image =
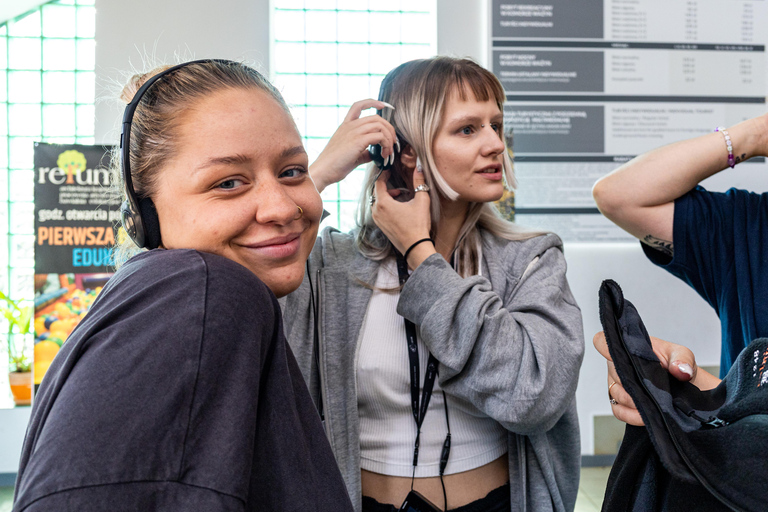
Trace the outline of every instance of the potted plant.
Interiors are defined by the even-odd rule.
[[[9,381],[14,400],[17,405],[27,405],[31,403],[32,393],[32,358],[27,352],[29,338],[32,327],[33,305],[21,305],[24,301],[10,299],[0,290],[0,313],[8,322],[8,329],[5,335],[9,360]]]

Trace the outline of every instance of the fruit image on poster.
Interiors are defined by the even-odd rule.
[[[67,145],[36,143],[34,156],[35,176],[35,273],[34,324],[35,336],[33,372],[35,385],[39,385],[59,350],[86,314],[113,271],[112,248],[115,242],[115,225],[119,217],[119,198],[110,190],[117,177],[108,166],[112,148],[100,146]]]
[[[34,357],[34,380],[36,385],[40,384],[55,356],[63,344],[88,311],[91,305],[112,274],[108,273],[98,274],[68,274],[35,274],[35,315],[34,326],[35,334]]]

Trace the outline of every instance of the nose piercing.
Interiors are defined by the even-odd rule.
[[[303,214],[304,213],[302,208],[301,207],[297,205],[298,212],[298,216],[294,218],[294,220],[298,220],[302,218]]]
[[[481,124],[481,128],[484,128],[485,126],[485,124]]]

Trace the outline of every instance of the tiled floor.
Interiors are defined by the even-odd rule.
[[[13,493],[13,487],[0,487],[0,512],[11,512]]]
[[[601,505],[610,468],[604,467],[597,467],[595,468],[582,468],[580,486],[575,509],[575,512],[600,512]],[[13,487],[0,487],[0,512],[10,512],[12,503],[13,491]]]
[[[610,473],[610,467],[586,467],[581,469],[581,476],[578,495],[575,508],[575,512],[599,512],[601,508],[609,473]]]

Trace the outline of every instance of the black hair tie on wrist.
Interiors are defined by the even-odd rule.
[[[419,240],[412,244],[405,252],[403,257],[407,262],[407,258],[410,252],[418,245],[424,242],[428,241],[433,243],[434,246],[434,242],[431,238],[427,237]]]

